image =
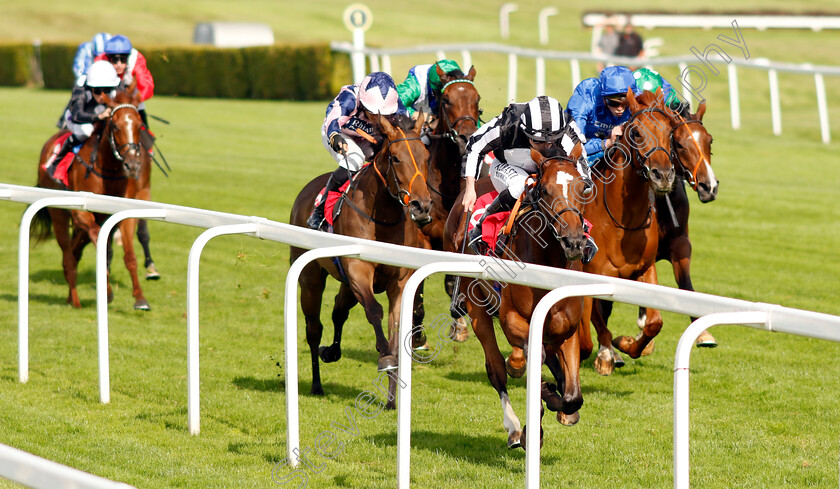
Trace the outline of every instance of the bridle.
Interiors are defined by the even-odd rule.
[[[394,140],[389,140],[387,145],[384,151],[388,153],[387,161],[388,165],[385,171],[386,178],[382,173],[377,165],[376,159],[372,166],[385,186],[390,196],[400,203],[403,207],[407,207],[411,201],[412,187],[415,180],[419,177],[425,183],[425,177],[419,170],[415,156],[412,151],[408,141],[413,140],[421,140],[420,136],[407,137],[402,129],[397,129],[402,137]],[[414,167],[414,173],[409,181],[408,190],[406,190],[399,185],[390,148],[394,143],[405,142]],[[396,190],[392,192],[390,182],[392,181]]]
[[[540,196],[544,188],[542,184],[542,169],[548,160],[556,160],[570,162],[575,169],[578,163],[566,156],[550,156],[544,158],[538,166],[537,183],[529,194],[530,199],[528,203],[549,222],[553,235],[558,242],[564,237],[557,231],[558,223],[562,228],[568,224],[561,222],[561,216],[567,212],[571,212],[577,215],[583,225],[584,217],[579,209],[567,205],[558,211],[544,202]],[[567,197],[566,202],[570,201]]]
[[[636,171],[642,179],[649,180],[650,176],[650,168],[647,163],[654,153],[661,151],[665,152],[671,162],[672,152],[661,146],[655,146],[643,154],[639,150],[637,145],[630,143],[626,145],[630,146],[635,157],[631,159],[631,163],[637,160],[640,166]],[[662,114],[666,119],[669,117],[662,109],[656,108],[647,108],[633,114],[626,123],[627,132],[623,133],[630,137],[631,131],[639,129],[635,127],[631,128],[637,118],[643,114],[647,114],[656,112]],[[673,147],[670,139],[668,144]],[[672,130],[671,136],[674,136]],[[622,140],[624,139],[624,135],[622,135]],[[613,148],[618,145],[614,145]]]
[[[459,135],[457,129],[460,123],[467,121],[473,122],[478,127],[478,119],[470,115],[464,115],[457,118],[453,121],[450,121],[446,107],[450,103],[444,96],[446,89],[453,84],[462,83],[467,83],[474,86],[474,82],[467,79],[456,79],[445,84],[441,89],[441,100],[440,107],[441,117],[444,121],[447,128],[443,130],[443,135],[452,141],[453,143],[458,144]]]
[[[129,108],[139,113],[138,108],[131,104],[120,104],[111,109],[111,113],[108,119],[109,131],[109,141],[114,157],[119,161],[125,163],[125,153],[134,149],[140,155],[142,150],[139,142],[129,142],[117,147],[114,135],[116,124],[112,121],[117,111],[125,108]]]
[[[689,124],[696,123],[703,125],[702,121],[693,119],[689,120],[683,118],[681,115],[677,114],[681,122],[673,126],[670,134],[671,144],[671,157],[672,161],[675,166],[679,163],[679,165],[685,175],[686,180],[693,190],[697,191],[697,173],[699,170],[702,162],[710,163],[704,154],[699,143],[694,136],[693,132],[689,131],[691,135],[691,139],[697,149],[700,159],[695,163],[693,171],[689,171],[677,156],[676,151],[676,142],[675,133],[678,128]]]

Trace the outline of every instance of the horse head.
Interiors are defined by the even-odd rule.
[[[626,99],[628,103],[628,108],[633,115],[626,124],[622,137],[622,151],[629,151],[634,166],[639,165],[638,171],[642,177],[649,180],[654,191],[658,194],[667,194],[672,190],[675,179],[675,172],[671,158],[671,121],[662,102],[662,92],[659,87],[654,95],[645,91],[638,97],[634,96],[632,90],[628,88]]]
[[[134,179],[139,178],[143,163],[148,154],[140,143],[142,120],[137,107],[141,101],[139,92],[118,91],[113,100],[106,95],[106,104],[111,110],[111,114],[107,121],[106,132],[114,158],[123,164],[124,171],[129,178]]]
[[[673,115],[672,144],[672,150],[684,173],[688,182],[697,193],[700,201],[706,203],[715,200],[718,189],[718,182],[711,166],[711,146],[713,139],[701,122],[706,109],[705,101],[698,106],[698,111],[687,119],[676,113]]]
[[[405,207],[409,208],[411,219],[421,226],[431,221],[431,196],[426,183],[429,154],[419,135],[424,121],[420,117],[413,124],[409,118],[398,118],[396,127],[380,115],[373,118],[374,123],[382,134],[386,137],[383,147],[375,157],[373,165],[392,197]]]
[[[531,157],[539,166],[539,180],[532,194],[538,210],[546,220],[555,238],[560,244],[568,260],[582,259],[585,242],[582,211],[587,200],[586,183],[578,171],[577,162],[584,149],[579,141],[567,156],[557,145],[545,146],[542,151],[535,148],[531,148]]]
[[[440,66],[436,64],[436,70],[442,84],[441,95],[436,133],[443,135],[458,145],[460,153],[463,157],[469,137],[477,130],[480,113],[479,104],[480,96],[473,83],[476,73],[475,66],[471,66],[467,75],[463,75],[460,71],[450,74],[444,73]]]

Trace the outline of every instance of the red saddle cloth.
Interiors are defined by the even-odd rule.
[[[52,156],[44,163],[43,168],[49,173],[53,179],[66,186],[68,186],[68,170],[75,157],[75,153],[71,150],[63,157],[61,161],[54,164],[54,170],[50,173],[50,165],[57,155],[65,140],[67,140],[71,134],[69,132],[56,139],[52,152]]]
[[[502,211],[489,216],[485,219],[482,225],[482,238],[489,248],[495,252],[498,236],[504,228],[511,211]],[[499,193],[495,191],[479,196],[476,202],[470,220],[468,227],[468,231],[473,229],[483,215],[486,207],[494,200]]]
[[[349,180],[340,187],[338,192],[329,192],[326,198],[325,208],[324,211],[326,220],[330,226],[333,226],[334,220],[334,210],[336,203],[341,196],[350,184]],[[315,200],[315,207],[323,200],[326,188],[322,188]]]

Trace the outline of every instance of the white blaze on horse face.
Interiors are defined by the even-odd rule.
[[[716,188],[718,184],[718,180],[717,180],[711,165],[707,162],[706,163],[706,168],[709,179],[711,183],[712,189]]]
[[[563,197],[568,200],[569,185],[574,179],[574,177],[566,172],[558,171],[556,178],[556,184],[562,185],[563,191]]]

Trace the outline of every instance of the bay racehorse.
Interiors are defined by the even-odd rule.
[[[313,376],[311,394],[323,395],[320,376],[319,357],[326,362],[336,361],[341,357],[340,342],[342,329],[351,308],[358,303],[362,304],[368,321],[374,328],[376,349],[379,353],[377,365],[379,371],[391,371],[397,368],[397,328],[400,311],[400,300],[404,285],[412,273],[412,269],[342,257],[335,262],[330,259],[321,259],[306,266],[300,275],[301,305],[305,319],[307,342],[310,348]],[[335,217],[333,229],[335,233],[376,241],[416,247],[422,244],[416,227],[429,221],[431,209],[431,198],[426,182],[428,152],[420,137],[422,118],[415,123],[406,118],[394,120],[394,125],[383,116],[373,120],[377,130],[385,139],[372,162],[357,173],[350,186],[336,205],[342,211]],[[332,346],[319,348],[323,329],[320,317],[321,302],[328,274],[341,282],[332,313],[335,334]],[[290,223],[303,227],[314,206],[316,197],[326,184],[329,174],[324,174],[309,182],[298,195],[292,207]],[[389,300],[388,337],[382,332],[383,310],[373,294],[385,292]],[[390,397],[386,407],[395,407],[395,380],[390,376]],[[307,250],[291,247],[292,263]]]
[[[633,114],[624,127],[623,134],[593,169],[595,196],[586,204],[585,215],[593,225],[591,233],[599,248],[592,261],[583,267],[586,272],[656,284],[657,280],[655,263],[659,245],[659,227],[654,204],[654,195],[665,195],[673,189],[676,174],[671,157],[671,116],[662,103],[661,88],[655,93],[645,92],[636,98],[630,89],[627,94],[628,110]],[[658,310],[646,307],[644,324],[641,332],[636,338],[623,336],[613,339],[606,322],[612,309],[612,302],[596,299],[586,299],[583,320],[580,330],[582,358],[588,357],[593,348],[589,327],[590,317],[596,329],[600,346],[595,362],[596,371],[604,375],[610,374],[615,366],[624,363],[613,347],[637,359],[662,328],[662,318]]]
[[[422,234],[428,242],[430,249],[443,250],[444,227],[449,214],[461,190],[461,164],[469,137],[477,130],[480,114],[479,102],[480,96],[474,84],[476,70],[472,66],[466,75],[459,72],[447,74],[437,65],[437,72],[442,84],[441,95],[436,118],[436,124],[428,136],[429,162],[428,185],[432,199],[432,220],[421,228]],[[467,337],[467,325],[461,314],[457,314],[452,337],[457,341],[465,341]],[[425,313],[422,306],[422,300],[418,300],[415,307],[414,324],[421,324]],[[447,292],[451,295],[456,281],[454,277],[447,275],[445,280]],[[418,294],[422,297],[422,284]]]
[[[68,183],[66,187],[49,176],[43,166],[52,154],[55,143],[67,131],[61,131],[47,140],[40,153],[37,187],[87,192],[118,197],[137,198],[139,189],[148,188],[151,169],[150,156],[140,143],[142,121],[136,106],[140,103],[139,93],[133,92],[118,92],[113,99],[106,95],[106,104],[112,109],[109,118],[95,123],[93,134],[83,144],[68,171]],[[54,233],[62,250],[62,260],[65,278],[69,286],[67,302],[78,308],[81,304],[77,290],[77,266],[87,242],[92,242],[96,247],[100,228],[108,215],[78,210],[70,210],[55,208],[44,208],[36,214],[33,233],[41,242]],[[136,219],[125,219],[119,225],[124,243],[124,261],[132,280],[135,309],[149,310],[150,306],[144,295],[138,279],[136,258],[133,246]],[[114,298],[110,283],[108,287],[109,302]]]
[[[684,290],[694,291],[690,276],[690,266],[692,246],[688,236],[689,202],[685,187],[686,182],[697,194],[700,202],[707,203],[715,200],[718,190],[718,182],[711,165],[711,146],[713,139],[704,126],[702,120],[706,110],[706,102],[699,104],[697,112],[686,117],[678,113],[672,116],[671,140],[674,164],[677,171],[674,189],[670,194],[656,197],[656,211],[660,232],[657,260],[668,260],[672,265],[677,286]],[[697,346],[713,347],[717,345],[712,335],[705,330],[697,340]],[[645,324],[644,308],[640,308],[638,324]],[[698,318],[691,317],[692,322]]]
[[[531,153],[539,168],[536,186],[523,197],[523,207],[505,245],[496,250],[497,257],[515,261],[522,269],[530,263],[580,271],[585,241],[582,212],[586,185],[578,173],[577,162],[583,149],[579,142],[567,157],[557,145],[545,145]],[[500,324],[507,340],[514,348],[524,352],[527,347],[531,315],[538,302],[549,291],[512,284],[500,284],[501,293],[499,298],[492,285],[483,280],[464,278],[463,287],[467,298],[466,305],[473,329],[484,350],[486,370],[490,381],[500,397],[503,414],[503,424],[508,433],[508,448],[524,446],[525,433],[513,409],[506,389],[507,381],[506,364],[496,340],[491,310],[498,303]],[[545,361],[555,378],[555,383],[542,382],[542,398],[550,410],[557,412],[557,419],[567,426],[579,421],[579,410],[583,401],[579,377],[580,349],[576,332],[582,315],[583,303],[582,298],[570,298],[559,302],[551,308],[545,327],[542,345]],[[465,235],[463,209],[459,200],[452,209],[446,227],[446,244],[449,251],[457,250]],[[488,178],[480,179],[477,190],[481,194],[492,189]],[[501,276],[510,276],[511,271],[495,270]]]

